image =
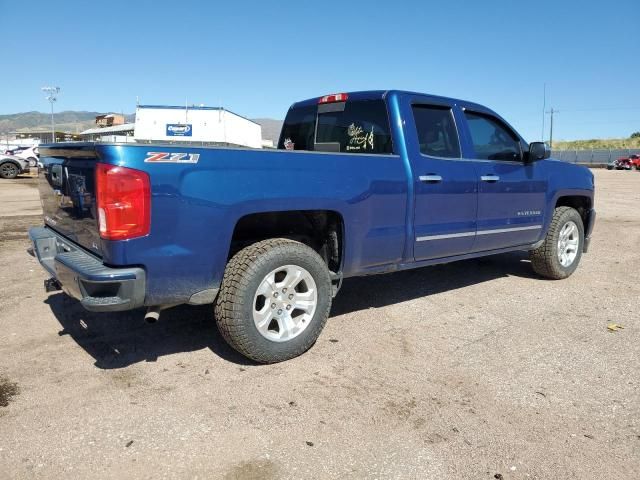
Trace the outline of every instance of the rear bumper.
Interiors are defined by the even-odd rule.
[[[593,208],[587,212],[587,221],[585,227],[585,235],[583,252],[587,254],[589,246],[590,245],[591,237],[596,219],[596,212]]]
[[[105,266],[100,259],[86,252],[48,228],[42,227],[34,227],[29,230],[29,236],[32,242],[34,253],[45,270],[62,285],[63,290],[71,296],[79,300],[85,309],[96,312],[104,312],[128,310],[138,308],[144,304],[146,278],[144,269],[138,267],[112,268]]]

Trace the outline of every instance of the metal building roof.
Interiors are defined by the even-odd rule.
[[[84,131],[80,133],[81,135],[102,134],[110,134],[122,132],[128,132],[134,130],[135,124],[133,123],[126,123],[126,124],[111,126],[112,127],[92,128]]]

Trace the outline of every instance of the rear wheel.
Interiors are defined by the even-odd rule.
[[[540,247],[530,252],[530,258],[534,271],[544,277],[552,279],[563,279],[568,277],[576,270],[581,258],[584,241],[584,229],[581,216],[576,210],[570,207],[559,207],[555,209],[552,221],[544,241]]]
[[[14,163],[6,162],[0,165],[0,177],[6,179],[13,179],[18,175],[19,171],[18,167]]]
[[[315,343],[327,320],[331,304],[331,283],[329,271],[323,259],[311,248],[301,243],[286,239],[271,239],[256,243],[238,252],[228,263],[215,307],[215,314],[219,330],[228,343],[241,354],[260,363],[272,363],[286,360],[302,354]]]

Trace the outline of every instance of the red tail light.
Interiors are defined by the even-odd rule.
[[[346,101],[348,98],[348,94],[346,93],[340,93],[336,94],[333,94],[324,96],[319,99],[318,103],[321,104],[329,103],[342,102]]]
[[[150,183],[148,174],[141,171],[119,166],[98,163],[96,167],[96,189],[97,207],[100,236],[105,239],[112,240],[121,240],[148,235],[150,228]]]

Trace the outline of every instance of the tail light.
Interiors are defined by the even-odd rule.
[[[123,240],[148,235],[150,228],[150,181],[147,173],[137,170],[119,166],[98,163],[96,167],[96,191],[99,231],[102,238],[110,240]]]
[[[345,102],[348,98],[348,94],[346,93],[339,93],[337,94],[333,94],[324,96],[319,99],[318,103],[321,104],[340,102]]]

